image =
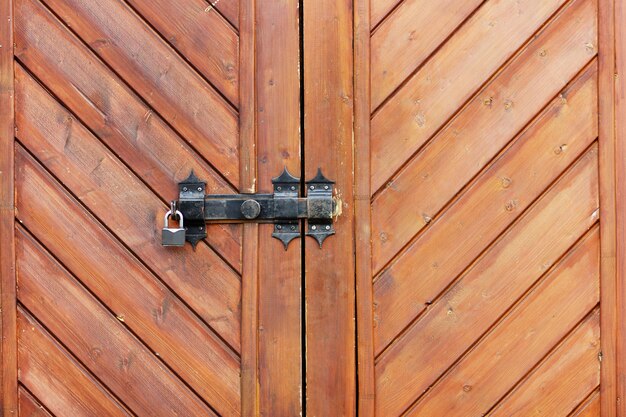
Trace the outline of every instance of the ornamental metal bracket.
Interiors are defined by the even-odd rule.
[[[321,248],[325,239],[335,233],[333,219],[337,204],[333,196],[334,181],[326,179],[319,168],[316,176],[306,183],[306,197],[300,197],[300,179],[291,175],[285,167],[280,176],[272,179],[273,194],[237,194],[205,195],[206,183],[195,176],[193,170],[187,179],[179,183],[179,200],[172,202],[172,210],[165,215],[177,221],[179,213],[184,220],[184,226],[179,229],[165,228],[163,244],[167,246],[183,246],[177,241],[169,237],[172,231],[184,232],[185,240],[195,247],[199,241],[207,237],[206,224],[219,223],[240,223],[253,222],[274,224],[272,236],[281,241],[286,249],[291,241],[301,236],[301,225],[306,219],[306,235],[315,238]]]

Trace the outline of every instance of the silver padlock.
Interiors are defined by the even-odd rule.
[[[185,232],[183,220],[183,216],[181,212],[177,210],[175,212],[176,216],[180,219],[179,226],[178,228],[169,228],[169,220],[172,215],[172,210],[170,210],[165,214],[164,221],[164,226],[162,230],[162,246],[167,246],[180,247],[184,246],[185,242]]]

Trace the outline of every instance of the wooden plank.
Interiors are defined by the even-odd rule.
[[[238,52],[238,36],[231,26],[219,13],[211,12],[204,0],[194,0],[175,3],[165,0],[148,1],[144,0],[127,0],[129,4],[155,28],[166,40],[170,44],[202,74],[232,103],[239,107],[238,76],[239,57]]]
[[[17,179],[19,190],[17,204],[19,221],[26,227],[71,271],[112,311],[166,363],[217,410],[222,415],[238,415],[240,396],[239,363],[237,358],[185,304],[153,275],[101,226],[55,183],[20,149],[18,156],[19,169]],[[32,250],[21,252],[21,260],[26,261],[20,268],[20,299],[40,320],[47,314],[38,296],[41,286],[56,295],[60,289],[53,291],[58,282],[49,280],[32,265],[37,261],[48,270],[52,270],[50,258],[39,252]],[[91,320],[72,321],[65,324],[73,329],[83,325],[85,333],[98,323],[103,326],[112,321],[102,307],[89,297],[85,300],[84,291],[76,286],[74,293],[80,300],[54,307],[56,314],[66,313],[64,317],[87,317],[89,313],[71,310],[79,305],[90,305],[98,315]],[[54,275],[68,282],[74,282],[61,272]],[[33,281],[30,293],[27,286],[27,279]],[[112,370],[111,379],[116,375]],[[44,321],[48,328],[53,329]]]
[[[370,21],[371,29],[373,29],[403,0],[377,0],[373,1],[370,1],[371,5],[371,16]]]
[[[233,188],[179,136],[111,71],[38,2],[19,1],[16,8],[16,33],[17,55],[21,63],[49,88],[52,93],[110,148],[147,184],[166,202],[178,195],[178,182],[184,180],[192,170],[201,178],[207,181],[207,190],[213,193],[230,193]],[[241,228],[227,225],[209,226],[207,241],[240,271],[241,241]]]
[[[286,251],[280,241],[271,237],[274,225],[259,225],[259,246],[258,340],[259,416],[297,416],[302,414],[303,400],[302,332],[301,313],[303,304],[301,285],[301,239],[293,240]],[[272,192],[271,179],[277,176],[286,166],[296,177],[300,172],[300,139],[299,4],[298,0],[264,2],[256,8],[256,62],[257,130],[257,187],[259,192]]]
[[[497,400],[501,398],[589,313],[599,301],[599,256],[598,239],[587,239],[579,252],[567,257],[536,287],[476,346],[453,367],[407,414],[411,416],[480,415],[489,410]]]
[[[600,417],[600,393],[597,389],[593,394],[570,415],[572,417]]]
[[[224,16],[230,23],[235,29],[239,28],[240,10],[242,7],[239,0],[205,0],[206,5],[205,9],[207,13],[215,13],[216,11]],[[243,27],[241,30],[244,31]]]
[[[162,354],[169,356],[169,352],[150,349],[139,341],[123,324],[137,319],[125,311],[115,310],[116,317],[90,295],[80,283],[31,240],[27,242],[28,237],[23,234],[18,239],[18,249],[23,242],[23,255],[17,254],[20,260],[19,291],[19,300],[66,348],[137,415],[170,415],[177,413],[184,415],[216,415],[156,357]],[[167,306],[160,311],[153,311],[153,321],[165,321],[168,313]],[[222,366],[224,373],[229,371],[229,366]],[[223,405],[216,401],[215,405],[218,409]],[[216,385],[206,380],[207,385]],[[27,263],[26,256],[32,256]],[[231,412],[227,415],[237,415]]]
[[[599,103],[598,107],[599,127],[599,184],[601,227],[601,338],[602,359],[600,393],[602,417],[623,417],[626,413],[626,406],[623,395],[624,391],[620,392],[620,386],[624,387],[623,378],[618,378],[618,371],[622,371],[619,364],[624,362],[617,356],[625,356],[622,339],[625,335],[618,333],[624,328],[618,324],[625,319],[620,316],[619,308],[625,304],[621,297],[624,286],[624,272],[619,270],[624,260],[624,254],[617,255],[624,247],[623,227],[618,225],[617,208],[625,208],[618,205],[618,201],[623,202],[623,192],[616,198],[618,187],[616,176],[621,179],[623,186],[624,164],[623,160],[618,163],[616,158],[623,157],[623,138],[618,138],[616,128],[616,109],[617,99],[615,79],[616,69],[616,27],[624,24],[617,19],[615,5],[621,2],[613,0],[599,0],[598,20],[603,23],[599,25]],[[618,245],[618,235],[622,239]]]
[[[353,5],[352,1],[319,0],[304,3],[304,49],[303,53],[304,83],[304,164],[307,179],[313,178],[321,167],[324,175],[335,181],[335,193],[340,197],[341,213],[335,220],[336,234],[325,241],[322,248],[310,237],[305,245],[306,383],[306,414],[313,416],[356,416],[355,321],[354,244],[353,163]]]
[[[549,0],[538,3],[532,0],[501,0],[480,9],[420,70],[372,118],[372,193],[380,188],[402,165],[414,153],[449,119],[500,66],[506,62],[565,1],[561,0]]]
[[[53,417],[47,409],[36,399],[27,391],[23,387],[19,387],[18,394],[19,416],[28,417]]]
[[[428,57],[441,44],[468,18],[475,9],[482,4],[484,0],[472,0],[466,1],[452,0],[434,1],[414,0],[405,0],[395,11],[374,33],[371,38],[371,108],[375,109],[413,73]]]
[[[582,324],[556,351],[552,352],[550,357],[541,364],[524,382],[505,398],[497,408],[488,415],[492,417],[523,417],[527,416],[566,417],[584,400],[590,391],[595,389],[599,385],[600,373],[600,363],[599,359],[600,347],[600,312],[597,308]]]
[[[38,397],[45,401],[50,410],[58,416],[71,415],[76,417],[101,416],[133,416],[130,412],[103,386],[66,351],[58,343],[54,342],[36,321],[21,309],[18,316],[19,336],[19,356],[20,382]],[[30,406],[38,413],[42,415],[49,415],[43,408]],[[20,402],[20,416],[25,415]],[[24,397],[20,390],[20,401]]]
[[[373,217],[379,220],[374,223],[373,234],[374,268],[376,273],[422,229],[426,226],[451,199],[551,100],[565,88],[567,84],[596,53],[596,10],[594,1],[579,1],[563,14],[485,88],[417,157],[412,159],[397,177],[393,179],[373,202]]]
[[[240,277],[228,266],[205,244],[199,244],[195,251],[189,246],[173,251],[161,246],[160,238],[162,217],[169,207],[161,201],[85,128],[70,114],[22,72],[18,71],[16,75],[16,95],[18,138],[67,187],[120,239],[192,307],[238,352],[240,347]]]
[[[602,104],[600,108],[601,120],[607,124],[611,123],[610,106],[610,89],[613,82],[614,109],[613,116],[615,120],[613,149],[608,142],[612,127],[607,126],[603,130],[603,138],[607,151],[607,160],[601,162],[602,178],[610,174],[611,169],[615,169],[615,180],[606,184],[605,191],[609,191],[612,185],[615,190],[615,210],[609,219],[615,218],[615,246],[615,266],[607,259],[607,281],[612,279],[612,274],[616,272],[616,313],[612,312],[610,305],[607,311],[606,327],[602,329],[608,332],[617,323],[617,337],[615,343],[615,357],[606,361],[607,371],[613,363],[616,367],[616,393],[612,393],[608,376],[605,385],[610,385],[605,392],[606,404],[613,402],[617,403],[617,415],[621,417],[626,416],[626,247],[626,81],[626,32],[624,25],[626,18],[626,4],[622,1],[615,1],[613,24],[608,23],[602,33],[603,44],[607,56],[602,73],[601,92],[607,96],[601,98]],[[609,19],[610,7],[607,1],[602,1],[603,10],[601,18]],[[613,69],[610,56],[612,46],[615,54],[615,69]],[[611,339],[607,338],[605,346],[611,355]],[[611,238],[610,223],[606,225],[607,240]],[[611,210],[611,199],[607,197],[607,210]],[[607,282],[607,287],[603,291],[612,291],[611,283]],[[610,256],[610,244],[605,255]],[[611,294],[607,293],[607,301],[611,301]],[[611,161],[610,159],[611,149],[614,153]],[[615,41],[611,43],[611,34]]]
[[[17,366],[15,280],[14,223],[15,212],[14,205],[14,122],[13,37],[13,0],[0,0],[0,163],[0,319],[0,395],[0,415],[14,415],[17,411]]]
[[[536,203],[520,221],[477,261],[471,269],[408,330],[406,334],[386,351],[377,364],[377,406],[379,410],[397,407],[401,411],[430,386],[470,346],[541,276],[598,220],[594,213],[598,207],[595,167],[597,150],[593,149],[578,163],[540,200]],[[526,247],[535,247],[534,251],[519,251]],[[400,395],[406,400],[402,404],[399,400]],[[563,218],[562,212],[568,212],[567,218]]]
[[[258,367],[259,361],[258,331],[259,327],[259,259],[258,255],[259,227],[255,222],[243,225],[243,251],[241,293],[241,415],[247,417],[257,417],[260,410],[259,403],[258,388],[260,384]],[[256,0],[248,0],[241,5],[240,10],[240,80],[240,187],[242,192],[256,193],[257,168],[256,163],[256,94],[255,73],[256,65],[255,46],[256,40],[255,11],[257,7]]]
[[[371,4],[370,0],[355,0],[354,5],[354,153],[354,169],[355,173],[354,196],[356,300],[357,352],[357,380],[358,384],[357,415],[364,417],[375,417],[375,383],[373,318],[373,288],[371,262],[371,216],[370,193],[370,33],[370,20]]]
[[[475,182],[465,194],[439,218],[432,222],[428,229],[379,276],[374,285],[377,308],[376,349],[378,353],[457,276],[545,190],[589,145],[597,136],[597,121],[593,110],[597,104],[596,68],[593,64],[561,97],[553,101],[537,122],[521,135],[509,149],[482,175]]]
[[[155,33],[147,26],[123,2],[95,2],[87,0],[52,0],[45,3],[113,69],[136,90],[141,97],[162,116],[226,177],[236,186],[239,182],[238,125],[237,115],[215,91],[194,71]],[[35,28],[28,32],[37,32]]]

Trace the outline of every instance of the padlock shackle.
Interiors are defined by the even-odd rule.
[[[165,215],[164,218],[164,227],[169,228],[169,219],[172,215],[172,210],[168,210]],[[181,229],[184,227],[184,222],[183,215],[180,211],[176,210],[175,212],[176,216],[180,219],[179,223]]]

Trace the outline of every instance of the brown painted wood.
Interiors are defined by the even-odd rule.
[[[52,414],[36,399],[27,391],[23,387],[19,387],[18,393],[19,409],[19,415],[26,417],[52,417]]]
[[[388,19],[384,21],[371,37],[371,108],[375,109],[400,86],[402,82],[421,66],[431,53],[449,37],[472,13],[484,0],[478,0],[460,1],[456,0],[447,0],[435,2],[420,0],[405,0]]]
[[[53,182],[24,152],[20,151],[18,182],[23,190],[18,196],[18,217],[21,223],[35,233],[35,237],[89,288],[119,320],[123,322],[150,347],[150,352],[156,352],[154,360],[164,361],[179,375],[222,414],[239,415],[239,362],[234,355],[179,298],[160,282],[103,228],[98,224]],[[83,323],[83,320],[64,320],[65,325],[70,329],[76,326],[94,326],[98,321]],[[31,306],[23,299],[27,294],[37,301],[37,293],[31,294],[22,290],[20,299],[37,317],[41,317],[34,308],[39,306]],[[68,310],[65,317],[82,318],[87,313]],[[96,318],[105,319],[103,309],[91,301],[89,305],[100,312]],[[43,279],[45,275],[36,275],[37,267],[31,271],[32,279]],[[75,297],[81,296],[89,298],[77,289]],[[92,248],[92,252],[81,250],[82,246]],[[63,306],[69,309],[77,302]],[[55,285],[56,280],[52,280],[48,285]],[[47,259],[42,255],[42,262]]]
[[[398,396],[415,396],[428,389],[445,370],[506,311],[508,307],[556,262],[597,219],[592,213],[597,209],[597,188],[593,183],[597,151],[591,151],[564,177],[492,248],[439,300],[432,307],[408,332],[383,355],[377,365],[377,407],[402,407],[398,402]],[[520,249],[534,244],[539,234],[544,237],[536,251],[520,253]],[[564,210],[568,210],[571,215],[564,221],[559,221]],[[509,275],[511,279],[503,281],[501,277]],[[519,265],[513,262],[519,259]]]
[[[164,0],[149,2],[145,0],[127,0],[129,4],[160,33],[165,40],[177,50],[219,91],[235,106],[239,107],[238,76],[238,36],[229,23],[215,10],[209,9],[205,1],[197,0],[174,3]]]
[[[476,13],[451,40],[444,45],[403,87],[400,91],[373,116],[371,137],[372,143],[372,193],[382,187],[397,170],[447,121],[502,64],[521,47],[564,2],[564,0],[549,0],[538,3],[531,0],[516,1],[512,0],[502,0]],[[511,10],[520,10],[522,13],[512,13]]]
[[[375,298],[377,305],[376,347],[378,353],[460,273],[466,268],[485,246],[498,237],[543,191],[565,169],[582,153],[597,136],[596,118],[592,114],[596,105],[595,66],[592,66],[562,97],[554,100],[537,122],[520,136],[516,141],[470,188],[465,194],[424,232],[375,282]],[[417,300],[423,300],[422,307],[415,306]]]
[[[200,177],[207,181],[207,189],[214,193],[230,193],[232,189],[224,178],[198,155],[177,133],[110,70],[38,2],[19,1],[16,8],[16,54],[22,64],[36,77],[88,128],[115,153],[150,187],[165,201],[169,201],[178,194],[177,182],[184,180],[192,170]],[[225,225],[209,226],[210,232],[207,241],[232,265],[240,271],[241,253],[241,231],[239,227]]]
[[[302,273],[301,249],[302,241],[298,239],[290,243],[287,252],[280,241],[271,237],[274,225],[260,225],[258,231],[259,263],[258,304],[258,342],[259,416],[297,416],[302,414],[304,390],[303,382],[301,309],[303,305],[301,285]],[[299,19],[298,0],[264,2],[256,8],[256,32],[257,162],[257,188],[259,192],[272,192],[271,180],[287,167],[293,175],[300,176],[300,122]]]
[[[237,114],[211,86],[207,83],[125,4],[120,2],[95,2],[87,0],[54,0],[45,2],[79,36],[125,80],[130,83],[140,96],[160,114],[227,178],[237,187],[239,181],[238,140]]]
[[[356,416],[356,402],[354,394],[356,388],[354,303],[355,297],[354,264],[353,148],[353,105],[352,54],[353,9],[351,1],[322,0],[304,3],[304,109],[305,171],[307,179],[315,177],[318,168],[322,168],[325,176],[336,181],[334,186],[341,208],[335,220],[336,234],[328,238],[321,249],[316,241],[310,238],[305,242],[306,352],[306,414],[313,416]]]
[[[594,390],[599,386],[600,372],[600,342],[599,309],[597,309],[545,360],[537,368],[533,373],[509,394],[489,416],[500,417],[540,416],[565,417],[583,401],[590,391]]]
[[[18,138],[37,157],[113,232],[169,285],[183,296],[198,313],[238,352],[240,344],[240,319],[239,315],[240,279],[207,245],[200,244],[194,252],[190,246],[183,250],[172,251],[160,246],[161,215],[169,208],[135,177],[87,130],[25,74],[19,71],[17,78]]]
[[[619,321],[623,320],[619,314],[620,297],[618,292],[624,283],[616,280],[623,277],[623,272],[618,273],[618,262],[623,262],[623,253],[618,256],[616,212],[617,206],[616,194],[618,185],[616,181],[617,167],[621,166],[620,175],[623,179],[623,162],[617,164],[616,159],[620,140],[616,135],[616,109],[615,72],[616,68],[615,49],[616,26],[620,24],[615,19],[615,5],[620,1],[603,0],[599,2],[599,21],[604,23],[599,25],[599,101],[598,109],[599,125],[599,142],[600,146],[599,165],[601,224],[601,304],[602,308],[601,321],[601,336],[602,361],[600,390],[601,394],[601,417],[621,417],[626,414],[623,397],[620,401],[618,389],[618,354],[624,355],[618,349],[618,341],[624,337],[619,332]]]
[[[13,64],[13,0],[0,0],[0,188],[0,334],[2,338],[0,345],[0,413],[4,416],[17,414],[17,368],[15,278],[14,225],[14,153],[14,87]]]
[[[24,245],[26,252],[38,258],[19,264],[27,269],[32,261],[33,268],[19,273],[19,299],[32,314],[40,318],[42,325],[49,329],[68,350],[93,373],[97,374],[102,382],[136,414],[145,415],[170,415],[176,413],[186,415],[216,415],[196,395],[186,388],[176,376],[159,362],[149,349],[140,343],[122,324],[126,316],[119,314],[117,318],[85,293],[81,285],[49,257],[42,253],[33,253],[32,246]],[[80,317],[83,319],[68,322],[67,317]],[[45,280],[46,274],[51,279]]]
[[[484,413],[520,379],[588,314],[599,301],[599,266],[597,246],[592,244],[576,256],[567,259],[553,271],[548,280],[541,283],[489,334],[434,386],[408,414],[425,416],[444,415],[474,415]],[[534,343],[525,343],[530,337]],[[597,244],[597,238],[592,241]]]
[[[375,393],[374,340],[373,291],[371,257],[370,157],[370,41],[370,13],[373,6],[369,0],[356,0],[354,4],[354,169],[355,254],[356,319],[357,337],[357,381],[358,385],[357,414],[362,417],[373,417],[375,413]]]
[[[209,12],[217,10],[216,11],[224,16],[235,29],[239,28],[240,12],[240,8],[245,8],[245,4],[242,6],[240,6],[240,0],[205,0],[206,6],[205,10]],[[246,29],[241,28],[242,32]],[[242,24],[243,27],[243,21]]]
[[[407,164],[401,173],[390,182],[373,203],[373,216],[378,219],[373,228],[373,258],[375,273],[381,270],[414,236],[434,219],[441,210],[486,163],[493,157],[551,100],[560,93],[567,84],[589,61],[595,54],[596,32],[595,5],[593,1],[578,1],[562,14],[521,54],[472,100],[443,131],[438,134],[424,150]]]
[[[600,417],[600,394],[599,389],[592,393],[587,400],[578,407],[571,415],[571,417]]]
[[[133,415],[73,357],[55,341],[50,336],[35,319],[21,308],[18,318],[19,326],[19,352],[20,382],[39,398],[46,403],[50,410],[56,415],[90,416],[103,415],[114,417],[121,417]],[[26,393],[27,398],[34,399],[25,390],[20,390],[20,416],[28,414],[28,410],[22,409],[22,399]],[[49,415],[44,408],[37,409],[41,415]]]

